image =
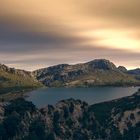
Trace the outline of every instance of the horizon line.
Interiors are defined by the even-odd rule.
[[[20,68],[20,65],[19,67],[17,66],[18,67],[14,66],[10,65],[12,64],[0,63],[0,65],[4,65],[10,68],[13,68],[17,70],[22,70],[31,72],[41,69],[52,67],[54,66],[66,64],[67,65],[72,65],[83,64],[96,60],[106,60],[113,63],[117,68],[120,66],[122,66],[126,68],[128,70],[130,70],[139,69],[139,65],[138,67],[129,67],[122,65],[117,65],[113,62],[108,59],[103,59],[105,58],[101,59],[95,59],[88,61],[83,61],[85,62],[81,61],[83,62],[68,63],[58,63],[47,66],[48,65],[44,66],[41,66],[37,68],[32,69],[28,70],[30,69]]]

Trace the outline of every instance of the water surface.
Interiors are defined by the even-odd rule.
[[[85,101],[89,104],[93,104],[119,98],[131,95],[137,91],[138,89],[138,87],[95,87],[91,88],[43,88],[33,91],[27,94],[30,96],[26,98],[28,99],[26,100],[31,101],[38,107],[43,107],[47,105],[47,104],[51,104],[53,105],[57,103],[59,101],[65,99],[73,98],[75,99],[79,99],[83,101]]]

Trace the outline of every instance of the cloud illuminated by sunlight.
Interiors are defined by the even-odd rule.
[[[0,0],[0,61],[11,66],[20,67],[27,69],[34,69],[32,64],[41,63],[38,67],[45,66],[62,63],[70,63],[85,62],[85,61],[97,58],[104,58],[109,59],[114,62],[118,65],[125,65],[130,68],[131,67],[139,67],[140,53],[140,15],[139,17],[140,10],[139,6],[140,2],[139,0],[79,0],[23,0],[25,1],[17,0]]]
[[[93,45],[100,46],[107,48],[120,49],[129,51],[134,52],[140,52],[140,41],[139,39],[134,37],[134,35],[133,31],[127,30],[129,31],[121,30],[106,29],[100,30],[96,29],[98,30],[89,31],[85,32],[84,31],[82,35],[88,38],[89,38],[89,42],[86,43]]]

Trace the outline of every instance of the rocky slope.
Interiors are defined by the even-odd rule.
[[[140,68],[138,68],[136,69],[127,71],[128,74],[133,75],[136,79],[140,80]]]
[[[97,59],[86,63],[73,65],[63,64],[50,67],[42,69],[37,70],[33,72],[33,73],[37,79],[45,85],[49,87],[57,87],[63,86],[70,87],[75,87],[80,86],[84,87],[95,86],[107,86],[105,85],[121,86],[128,85],[126,86],[133,85],[139,85],[140,83],[139,79],[136,79],[134,75],[131,75],[127,73],[127,69],[126,68],[121,66],[117,68],[113,63],[108,60],[102,59]]]
[[[130,70],[128,72],[129,74],[140,75],[140,68],[136,68],[138,69]]]
[[[42,84],[35,79],[35,78],[31,73],[31,72],[26,71],[22,70],[18,70],[13,68],[10,68],[4,65],[0,64],[0,94],[5,93],[12,92],[23,91],[21,90],[31,89],[41,86]]]
[[[140,136],[140,90],[138,92],[131,96],[108,102],[101,103],[89,106],[88,104],[79,100],[75,100],[71,99],[61,101],[54,106],[49,105],[39,110],[30,102],[28,102],[23,99],[18,99],[13,101],[9,104],[4,104],[0,106],[0,139],[3,140],[63,140],[139,140]]]

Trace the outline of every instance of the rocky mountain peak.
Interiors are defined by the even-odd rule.
[[[112,85],[130,83],[134,83],[130,81],[134,81],[137,85],[137,81],[138,83],[140,82],[136,79],[128,75],[127,74],[126,70],[127,69],[123,67],[119,67],[119,70],[111,61],[104,59],[95,59],[95,60],[85,63],[76,64],[74,65],[62,64],[34,71],[33,73],[37,79],[45,85],[51,87],[61,87],[65,86],[69,87],[78,86],[87,86],[104,85],[108,84]],[[122,81],[121,83],[119,82]]]
[[[8,73],[21,75],[24,76],[29,75],[27,76],[31,76],[31,72],[23,70],[12,68],[9,67],[3,64],[0,64],[0,71],[8,72]]]
[[[48,67],[48,71],[51,70],[49,71],[54,70],[58,71],[62,70],[68,66],[70,65],[66,64],[58,64],[60,65],[51,66],[53,67]]]
[[[99,69],[108,70],[112,70],[118,68],[114,65],[116,64],[114,64],[108,60],[104,59],[95,59],[95,60],[88,62],[89,66],[93,68],[94,69]]]
[[[118,69],[119,70],[123,72],[127,72],[127,71],[126,67],[122,66],[119,66]]]
[[[127,72],[127,69],[123,66],[119,66],[118,69],[123,72]]]
[[[2,64],[0,64],[0,70],[5,71],[9,70],[8,69],[8,67],[6,65]]]

